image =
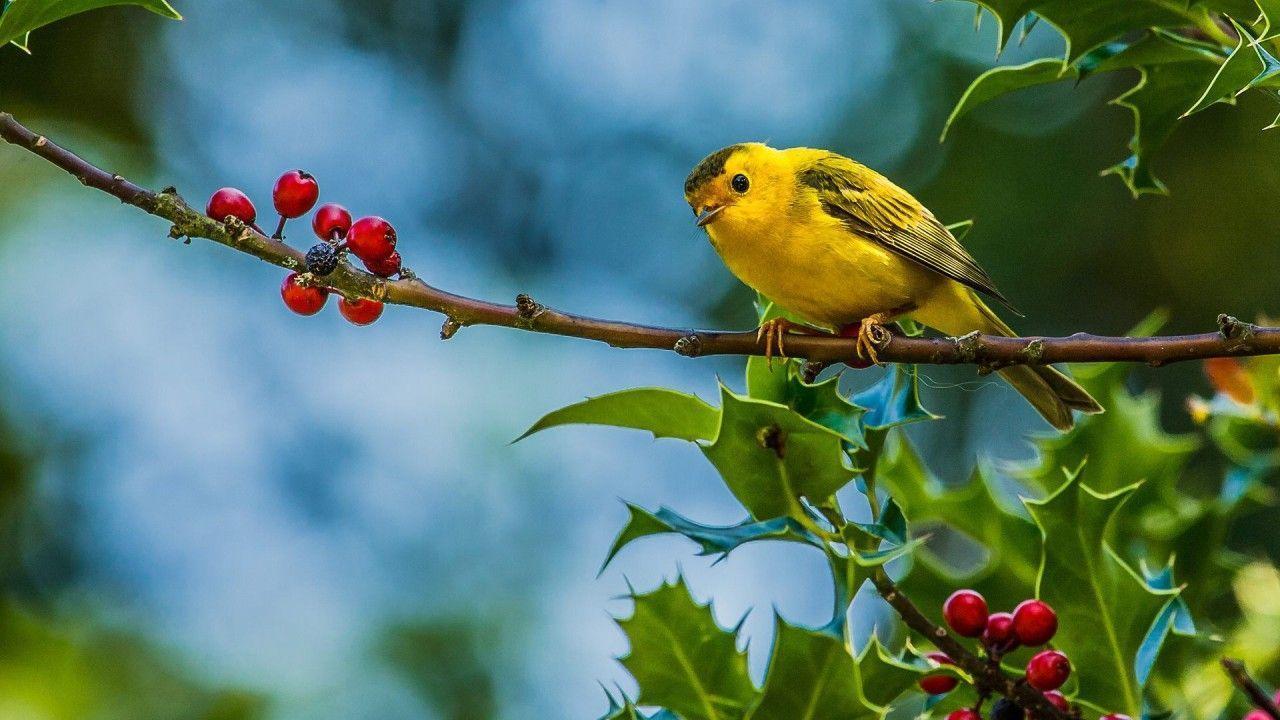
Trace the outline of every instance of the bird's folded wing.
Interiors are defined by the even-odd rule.
[[[823,210],[843,223],[857,235],[877,241],[886,247],[932,270],[990,296],[1012,308],[1011,304],[995,286],[991,278],[948,230],[932,214],[907,192],[872,170],[842,156],[832,155],[818,160],[799,172],[799,181],[817,191]]]

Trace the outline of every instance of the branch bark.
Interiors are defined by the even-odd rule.
[[[916,606],[896,585],[883,568],[876,568],[871,577],[873,584],[879,593],[897,613],[908,627],[927,638],[954,661],[956,665],[971,675],[979,692],[999,694],[1012,700],[1035,717],[1047,720],[1078,720],[1077,716],[1058,710],[1044,695],[1027,684],[1005,674],[997,664],[989,663],[967,649],[948,633],[946,629],[933,623]]]
[[[587,317],[554,310],[522,294],[512,306],[460,296],[432,286],[415,277],[388,281],[344,263],[323,282],[344,295],[415,307],[444,314],[441,338],[451,338],[462,326],[493,325],[604,342],[615,347],[662,349],[688,356],[764,354],[764,344],[754,331],[736,332],[659,327]],[[1156,366],[1181,361],[1219,357],[1280,354],[1280,327],[1261,327],[1220,314],[1216,333],[1139,338],[1102,336],[1080,333],[1065,337],[1001,337],[974,333],[960,338],[929,338],[892,336],[877,349],[883,361],[926,364],[976,364],[983,372],[1020,364],[1112,362],[1141,362]],[[214,221],[184,201],[172,187],[156,193],[102,169],[20,124],[10,113],[0,112],[0,139],[38,155],[89,186],[171,223],[170,237],[208,239],[289,270],[305,271],[304,252],[241,224]],[[786,339],[789,355],[817,362],[840,362],[855,358],[854,339],[794,334]]]
[[[1280,708],[1272,698],[1253,679],[1248,673],[1244,665],[1240,660],[1229,658],[1222,658],[1221,663],[1231,680],[1249,699],[1254,706],[1266,713],[1274,720],[1280,720]]]

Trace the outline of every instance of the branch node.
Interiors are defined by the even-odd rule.
[[[689,334],[679,338],[673,346],[673,350],[678,354],[685,357],[699,357],[702,352],[702,342],[700,337],[696,334]]]
[[[39,135],[32,141],[31,146],[34,149],[39,149],[44,147],[48,144],[48,140],[45,136]]]
[[[807,361],[802,368],[802,378],[805,383],[813,383],[817,377],[830,363],[819,361]]]
[[[523,293],[516,296],[516,307],[517,315],[522,319],[530,323],[545,312],[546,308],[527,294]]]
[[[1256,325],[1241,321],[1235,317],[1225,314],[1220,314],[1217,319],[1220,334],[1227,340],[1237,340],[1237,343],[1228,347],[1229,352],[1240,352],[1248,349],[1255,336]]]
[[[973,363],[975,360],[981,347],[980,334],[977,330],[960,337],[952,338],[957,354],[962,362],[969,363]]]
[[[1021,349],[1020,354],[1028,364],[1041,364],[1044,354],[1044,340],[1040,338],[1036,338],[1028,341],[1026,345]]]
[[[419,280],[418,275],[413,270],[406,266],[402,266],[399,271],[399,277],[403,280]]]
[[[450,340],[464,325],[452,317],[447,317],[440,330],[440,340]]]
[[[293,257],[286,257],[281,261],[281,265],[287,269],[293,270],[298,268],[301,264]]]

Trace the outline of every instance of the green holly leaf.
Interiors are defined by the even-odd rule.
[[[877,468],[877,476],[917,528],[934,528],[941,525],[963,535],[980,547],[980,562],[960,565],[953,560],[952,544],[930,538],[914,556],[910,572],[899,584],[923,608],[940,608],[947,595],[957,587],[970,587],[983,594],[992,608],[1011,608],[1033,590],[1039,567],[1039,531],[1029,519],[1018,514],[1003,501],[994,476],[986,466],[977,466],[966,484],[944,485],[930,473],[914,448],[905,438],[898,436],[885,448]]]
[[[722,403],[721,422],[714,441],[701,447],[732,493],[757,520],[781,517],[807,517],[799,498],[807,498],[812,504],[821,504],[852,479],[855,471],[846,464],[843,435],[808,419],[786,406],[737,395],[721,386]]]
[[[995,67],[981,74],[970,84],[953,109],[945,122],[939,141],[945,141],[953,124],[971,110],[1006,94],[1030,87],[1057,82],[1079,76],[1073,66],[1066,66],[1058,59],[1045,58],[1020,65]]]
[[[803,364],[793,361],[786,362],[770,371],[764,358],[750,357],[747,363],[747,379],[748,395],[754,399],[765,400],[788,406],[802,416],[839,434],[855,447],[866,448],[862,419],[868,410],[850,401],[839,392],[839,374],[817,383],[806,383],[803,378]]]
[[[646,715],[637,708],[631,700],[624,695],[620,703],[612,694],[606,690],[606,696],[609,702],[609,708],[599,720],[681,720],[668,710],[661,709],[650,715]]]
[[[1065,39],[1067,62],[1073,62],[1105,42],[1129,33],[1157,27],[1205,26],[1211,22],[1206,7],[1184,0],[970,0],[990,11],[996,18],[1000,28],[998,47],[1003,48],[1018,21],[1033,12],[1054,26]]]
[[[1172,486],[1200,442],[1194,435],[1173,435],[1164,431],[1159,420],[1160,395],[1152,390],[1136,395],[1131,394],[1123,384],[1125,370],[1101,368],[1091,371],[1075,371],[1077,379],[1107,409],[1106,413],[1083,417],[1071,431],[1061,434],[1039,436],[1033,442],[1038,452],[1035,461],[1011,467],[1012,473],[1030,487],[1043,492],[1056,486],[1062,468],[1075,468],[1088,458],[1090,470],[1091,486],[1101,492],[1111,492],[1145,479],[1158,487]]]
[[[862,538],[856,535],[861,531],[850,526],[845,528],[845,539],[850,549],[846,554],[829,555],[828,559],[835,585],[835,603],[833,617],[828,629],[834,631],[844,627],[846,613],[858,590],[870,577],[873,570],[897,559],[909,556],[923,543],[917,539],[901,545],[886,543],[877,549],[860,550],[855,547]]]
[[[1262,27],[1256,42],[1264,42],[1275,38],[1280,32],[1280,0],[1256,0],[1256,4],[1261,13]],[[1246,17],[1248,16],[1236,13],[1234,17]]]
[[[651,512],[633,504],[626,503],[630,516],[628,521],[612,545],[601,569],[601,573],[622,548],[640,538],[661,534],[674,533],[682,535],[700,545],[699,555],[715,555],[726,556],[734,549],[748,542],[771,540],[799,542],[822,547],[822,541],[792,518],[781,517],[758,521],[748,519],[732,526],[711,526],[694,522],[666,508]]]
[[[697,605],[682,580],[678,580],[646,594],[633,595],[635,609],[631,617],[617,622],[630,642],[630,652],[619,661],[634,676],[640,688],[637,704],[666,707],[685,720],[738,720],[757,694],[748,676],[745,653],[737,649],[736,633],[718,627],[709,605]]]
[[[773,648],[760,701],[747,715],[748,720],[879,720],[886,711],[885,706],[913,684],[921,674],[921,670],[889,656],[874,639],[855,660],[839,636],[820,630],[813,630],[791,625],[777,617]]]
[[[1037,583],[1038,597],[1054,607],[1059,616],[1059,629],[1053,644],[1071,658],[1078,689],[1076,700],[1104,712],[1123,712],[1136,717],[1142,712],[1142,683],[1139,678],[1139,655],[1145,640],[1165,606],[1178,597],[1178,590],[1153,588],[1102,540],[1117,510],[1137,488],[1137,484],[1104,494],[1082,484],[1079,472],[1070,474],[1066,482],[1054,494],[1042,501],[1026,501],[1026,506],[1042,532],[1042,563]],[[1143,662],[1158,655],[1158,648],[1148,649]]]
[[[571,424],[595,424],[649,431],[657,438],[668,437],[692,441],[713,439],[720,418],[717,409],[693,395],[662,388],[636,388],[594,397],[547,414],[516,439],[516,442],[548,428]]]
[[[1151,171],[1149,165],[1150,158],[1169,138],[1186,108],[1194,106],[1217,74],[1219,65],[1193,53],[1187,47],[1157,36],[1157,41],[1166,43],[1169,48],[1182,48],[1188,51],[1186,61],[1175,64],[1146,65],[1139,68],[1141,79],[1132,89],[1113,100],[1112,104],[1130,109],[1134,117],[1136,130],[1129,144],[1132,156],[1107,170],[1103,174],[1114,174],[1120,177],[1135,197],[1145,194],[1165,194],[1167,190]]]
[[[915,365],[890,364],[882,378],[853,397],[853,404],[868,409],[863,418],[863,426],[869,430],[884,431],[898,426],[940,418],[924,408],[920,400],[917,370]]]
[[[73,15],[88,11],[111,6],[128,5],[141,7],[162,16],[177,20],[181,20],[181,15],[165,0],[13,0],[0,16],[0,46],[14,42],[25,49],[27,35],[36,29]]]
[[[1264,59],[1265,51],[1255,43],[1248,31],[1232,20],[1232,24],[1239,36],[1239,40],[1230,55],[1218,68],[1212,79],[1196,102],[1178,118],[1181,119],[1205,109],[1214,104],[1221,102],[1234,104],[1235,98],[1261,79],[1265,81],[1264,75],[1274,75],[1266,72],[1268,63]]]

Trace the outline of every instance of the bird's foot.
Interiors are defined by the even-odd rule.
[[[812,335],[828,334],[824,331],[814,328],[779,317],[760,323],[757,334],[757,344],[762,338],[765,342],[765,355],[769,368],[772,369],[772,363],[775,352],[783,361],[788,359],[785,349],[785,335],[797,333]]]
[[[779,317],[761,323],[758,328],[757,335],[757,345],[763,338],[765,342],[765,357],[771,371],[773,361],[775,346],[778,354],[783,360],[787,359],[784,336],[795,323]]]
[[[858,327],[855,346],[858,358],[867,360],[876,365],[881,365],[878,355],[878,350],[884,347],[892,337],[892,332],[885,326],[891,319],[883,314],[875,314],[861,321]]]

